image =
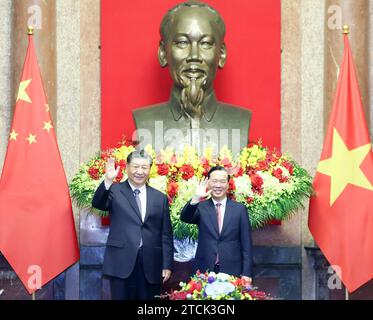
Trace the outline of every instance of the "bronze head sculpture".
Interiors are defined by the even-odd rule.
[[[198,1],[187,1],[172,8],[163,18],[160,29],[161,40],[159,45],[158,54],[159,63],[163,67],[169,67],[170,73],[173,83],[170,100],[166,103],[138,109],[133,112],[137,130],[136,137],[144,145],[150,142],[158,150],[170,145],[177,149],[183,146],[183,142],[194,145],[200,151],[205,147],[212,146],[216,151],[225,145],[237,152],[247,144],[251,114],[249,110],[218,102],[215,96],[213,83],[218,69],[224,67],[227,56],[225,41],[225,24],[219,13],[210,6]]]

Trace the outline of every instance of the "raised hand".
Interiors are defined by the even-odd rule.
[[[120,169],[120,166],[117,167],[117,169],[115,169],[115,161],[113,158],[109,158],[106,164],[105,176],[105,180],[109,183],[111,183],[114,181],[118,174]]]
[[[207,186],[208,182],[208,178],[206,176],[205,178],[198,182],[195,192],[195,193],[192,198],[191,204],[195,204],[199,203],[202,199],[207,198],[209,198],[211,195],[212,190],[210,190],[206,191]]]

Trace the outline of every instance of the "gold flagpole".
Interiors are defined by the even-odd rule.
[[[348,35],[350,32],[350,30],[349,25],[345,24],[344,26],[343,24],[343,33],[344,35]],[[346,287],[345,288],[345,300],[349,300],[349,293]]]
[[[27,34],[29,35],[33,35],[34,31],[34,28],[32,26],[28,26],[27,29]],[[36,296],[34,291],[32,294],[32,301],[35,301],[36,300]]]
[[[343,34],[349,34],[350,32],[350,30],[349,25],[343,25]]]
[[[34,31],[33,33],[34,28],[32,26],[28,26],[27,30],[27,34],[29,35],[33,35]]]

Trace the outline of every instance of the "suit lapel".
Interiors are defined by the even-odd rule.
[[[225,230],[226,230],[228,226],[231,221],[231,214],[233,209],[233,205],[232,201],[228,198],[227,199],[226,206],[224,215],[222,231],[221,232],[222,235]]]
[[[148,187],[150,186],[146,185],[146,203],[146,209],[144,221],[145,222],[148,217],[150,213],[150,208],[152,208],[153,202],[154,197],[152,197],[152,190]]]
[[[142,221],[141,214],[138,207],[132,190],[127,180],[122,184],[122,189],[121,187],[120,191],[127,199],[133,209],[138,217],[139,217],[140,221]]]
[[[213,202],[212,199],[209,199],[207,204],[209,216],[211,223],[213,227],[213,228],[217,234],[218,235],[219,235],[218,224],[217,215],[215,207]]]

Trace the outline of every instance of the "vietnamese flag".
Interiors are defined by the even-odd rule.
[[[0,182],[0,250],[19,277],[30,294],[34,292],[76,262],[79,258],[79,252],[68,186],[62,163],[50,114],[35,53],[32,36],[30,34],[28,48],[21,78],[2,176]]]
[[[347,34],[344,35],[345,50],[334,102],[327,130],[321,158],[314,181],[315,196],[310,199],[309,220],[309,228],[317,244],[348,290],[351,293],[373,278],[373,156],[360,93]]]

